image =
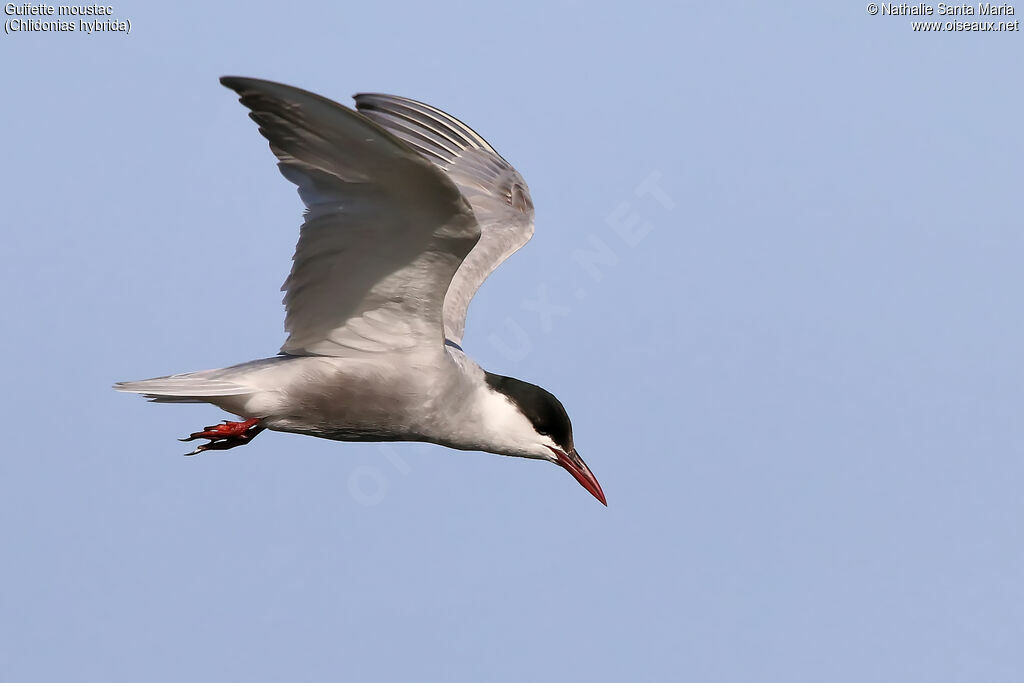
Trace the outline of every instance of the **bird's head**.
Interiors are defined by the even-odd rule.
[[[576,450],[573,441],[571,422],[561,402],[551,393],[540,387],[514,378],[485,373],[486,382],[490,390],[501,400],[513,409],[512,419],[504,418],[502,430],[508,439],[508,445],[500,451],[508,455],[548,460],[564,468],[588,491],[603,504],[607,503],[600,484]]]

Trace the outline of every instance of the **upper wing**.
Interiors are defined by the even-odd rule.
[[[444,303],[444,324],[447,338],[460,345],[464,331],[466,314],[470,301],[485,279],[506,259],[528,241],[533,234],[533,205],[525,182],[518,172],[481,137],[454,117],[428,105],[404,98],[378,94],[360,94],[355,96],[357,110],[372,119],[446,172],[470,204],[480,226],[481,239],[459,268],[448,290]]]
[[[392,351],[428,343],[443,345],[444,331],[442,319],[444,298],[455,272],[481,235],[470,208],[453,181],[378,125],[336,102],[290,86],[249,78],[223,77],[221,83],[237,92],[279,160],[280,172],[296,185],[307,210],[294,256],[292,270],[284,285],[288,338],[281,351],[291,354],[346,355],[355,352]]]

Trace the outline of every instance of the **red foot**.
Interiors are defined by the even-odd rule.
[[[185,442],[201,438],[210,439],[209,443],[200,445],[193,451],[185,455],[194,455],[207,450],[224,450],[249,443],[258,434],[265,429],[261,419],[254,418],[239,422],[223,421],[222,424],[205,427],[203,431],[192,433],[189,437],[179,440]]]

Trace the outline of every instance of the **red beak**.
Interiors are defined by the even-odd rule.
[[[606,498],[599,483],[596,478],[574,448],[566,454],[554,449],[550,449],[555,453],[556,463],[565,469],[588,491],[603,504],[607,506]]]

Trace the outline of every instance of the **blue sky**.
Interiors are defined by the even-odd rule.
[[[221,5],[124,2],[113,13],[132,20],[131,34],[0,36],[5,247],[0,254],[5,317],[0,478],[0,678],[6,681],[554,680],[833,681],[1017,681],[1024,666],[1022,348],[1022,96],[1015,75],[1023,55],[1020,34],[914,33],[907,17],[870,16],[860,3],[615,4],[545,3]],[[268,432],[246,449],[186,459],[176,438],[224,417],[212,406],[156,406],[109,390],[111,382],[219,366],[274,354],[283,340],[280,292],[300,222],[301,204],[234,95],[216,83],[226,73],[293,83],[345,102],[356,91],[382,91],[425,100],[467,121],[523,172],[537,208],[537,236],[483,287],[471,309],[465,347],[486,369],[540,383],[561,398],[573,419],[577,445],[608,494],[605,510],[558,467],[416,444],[345,444]]]

